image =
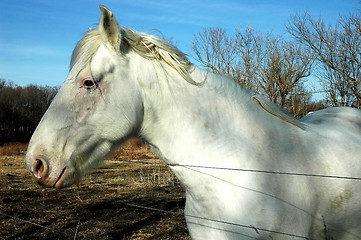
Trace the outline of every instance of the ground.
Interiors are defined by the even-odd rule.
[[[184,190],[169,169],[150,151],[148,146],[143,144],[138,140],[132,140],[113,156],[104,162],[103,166],[82,180],[79,185],[64,190],[46,189],[39,187],[35,184],[25,166],[26,144],[9,144],[0,147],[0,239],[190,239],[184,218],[182,214],[185,202]],[[140,206],[170,211],[179,214],[174,214],[145,209]]]

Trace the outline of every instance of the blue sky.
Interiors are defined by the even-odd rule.
[[[276,34],[286,34],[285,27],[291,14],[308,11],[315,15],[321,15],[330,23],[334,22],[338,17],[360,9],[361,5],[359,0],[286,0],[247,0],[213,0],[209,1],[185,0],[114,0],[110,1],[82,0],[63,0],[59,1],[51,0],[0,0],[0,77],[20,85],[34,84],[55,86],[62,84],[68,73],[71,53],[76,43],[88,29],[88,27],[96,27],[100,16],[99,4],[105,5],[113,11],[120,25],[140,31],[172,38],[175,44],[184,52],[193,57],[191,47],[194,33],[200,32],[206,27],[224,27],[231,31],[238,27],[250,27],[263,32],[271,31]]]

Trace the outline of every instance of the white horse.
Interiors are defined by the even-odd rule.
[[[335,239],[340,240],[361,239],[361,146],[361,110],[347,108],[335,108],[316,112],[299,121],[283,113],[279,108],[260,97],[253,97],[230,79],[202,70],[191,64],[183,54],[174,47],[156,37],[119,27],[111,11],[101,5],[101,17],[98,29],[90,30],[78,43],[72,56],[70,73],[33,135],[28,149],[26,163],[37,182],[43,186],[60,188],[70,186],[130,137],[139,137],[150,143],[162,159],[167,163],[184,186],[186,194],[185,216],[190,234],[193,239]],[[325,177],[276,174],[271,172],[302,173],[313,175],[332,175],[353,177],[354,179],[340,179]]]

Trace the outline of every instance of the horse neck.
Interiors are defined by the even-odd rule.
[[[157,90],[145,90],[144,103],[144,118],[141,132],[141,136],[157,149],[166,162],[173,164],[177,164],[193,162],[203,158],[205,150],[209,152],[222,147],[223,151],[233,151],[237,147],[237,151],[241,151],[258,141],[262,141],[257,134],[260,133],[260,114],[264,114],[251,99],[250,94],[241,88],[231,80],[211,74],[196,68],[191,75],[193,79],[199,82],[207,78],[205,83],[202,87],[193,86],[176,74],[172,77],[168,76],[168,82],[163,79],[156,80],[163,82],[163,86],[156,87]]]

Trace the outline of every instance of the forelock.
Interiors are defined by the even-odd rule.
[[[101,45],[102,41],[99,31],[97,29],[93,29],[85,33],[85,35],[77,44],[72,54],[70,66],[70,70],[71,70],[76,67],[79,71],[83,69],[91,60],[91,59]]]

